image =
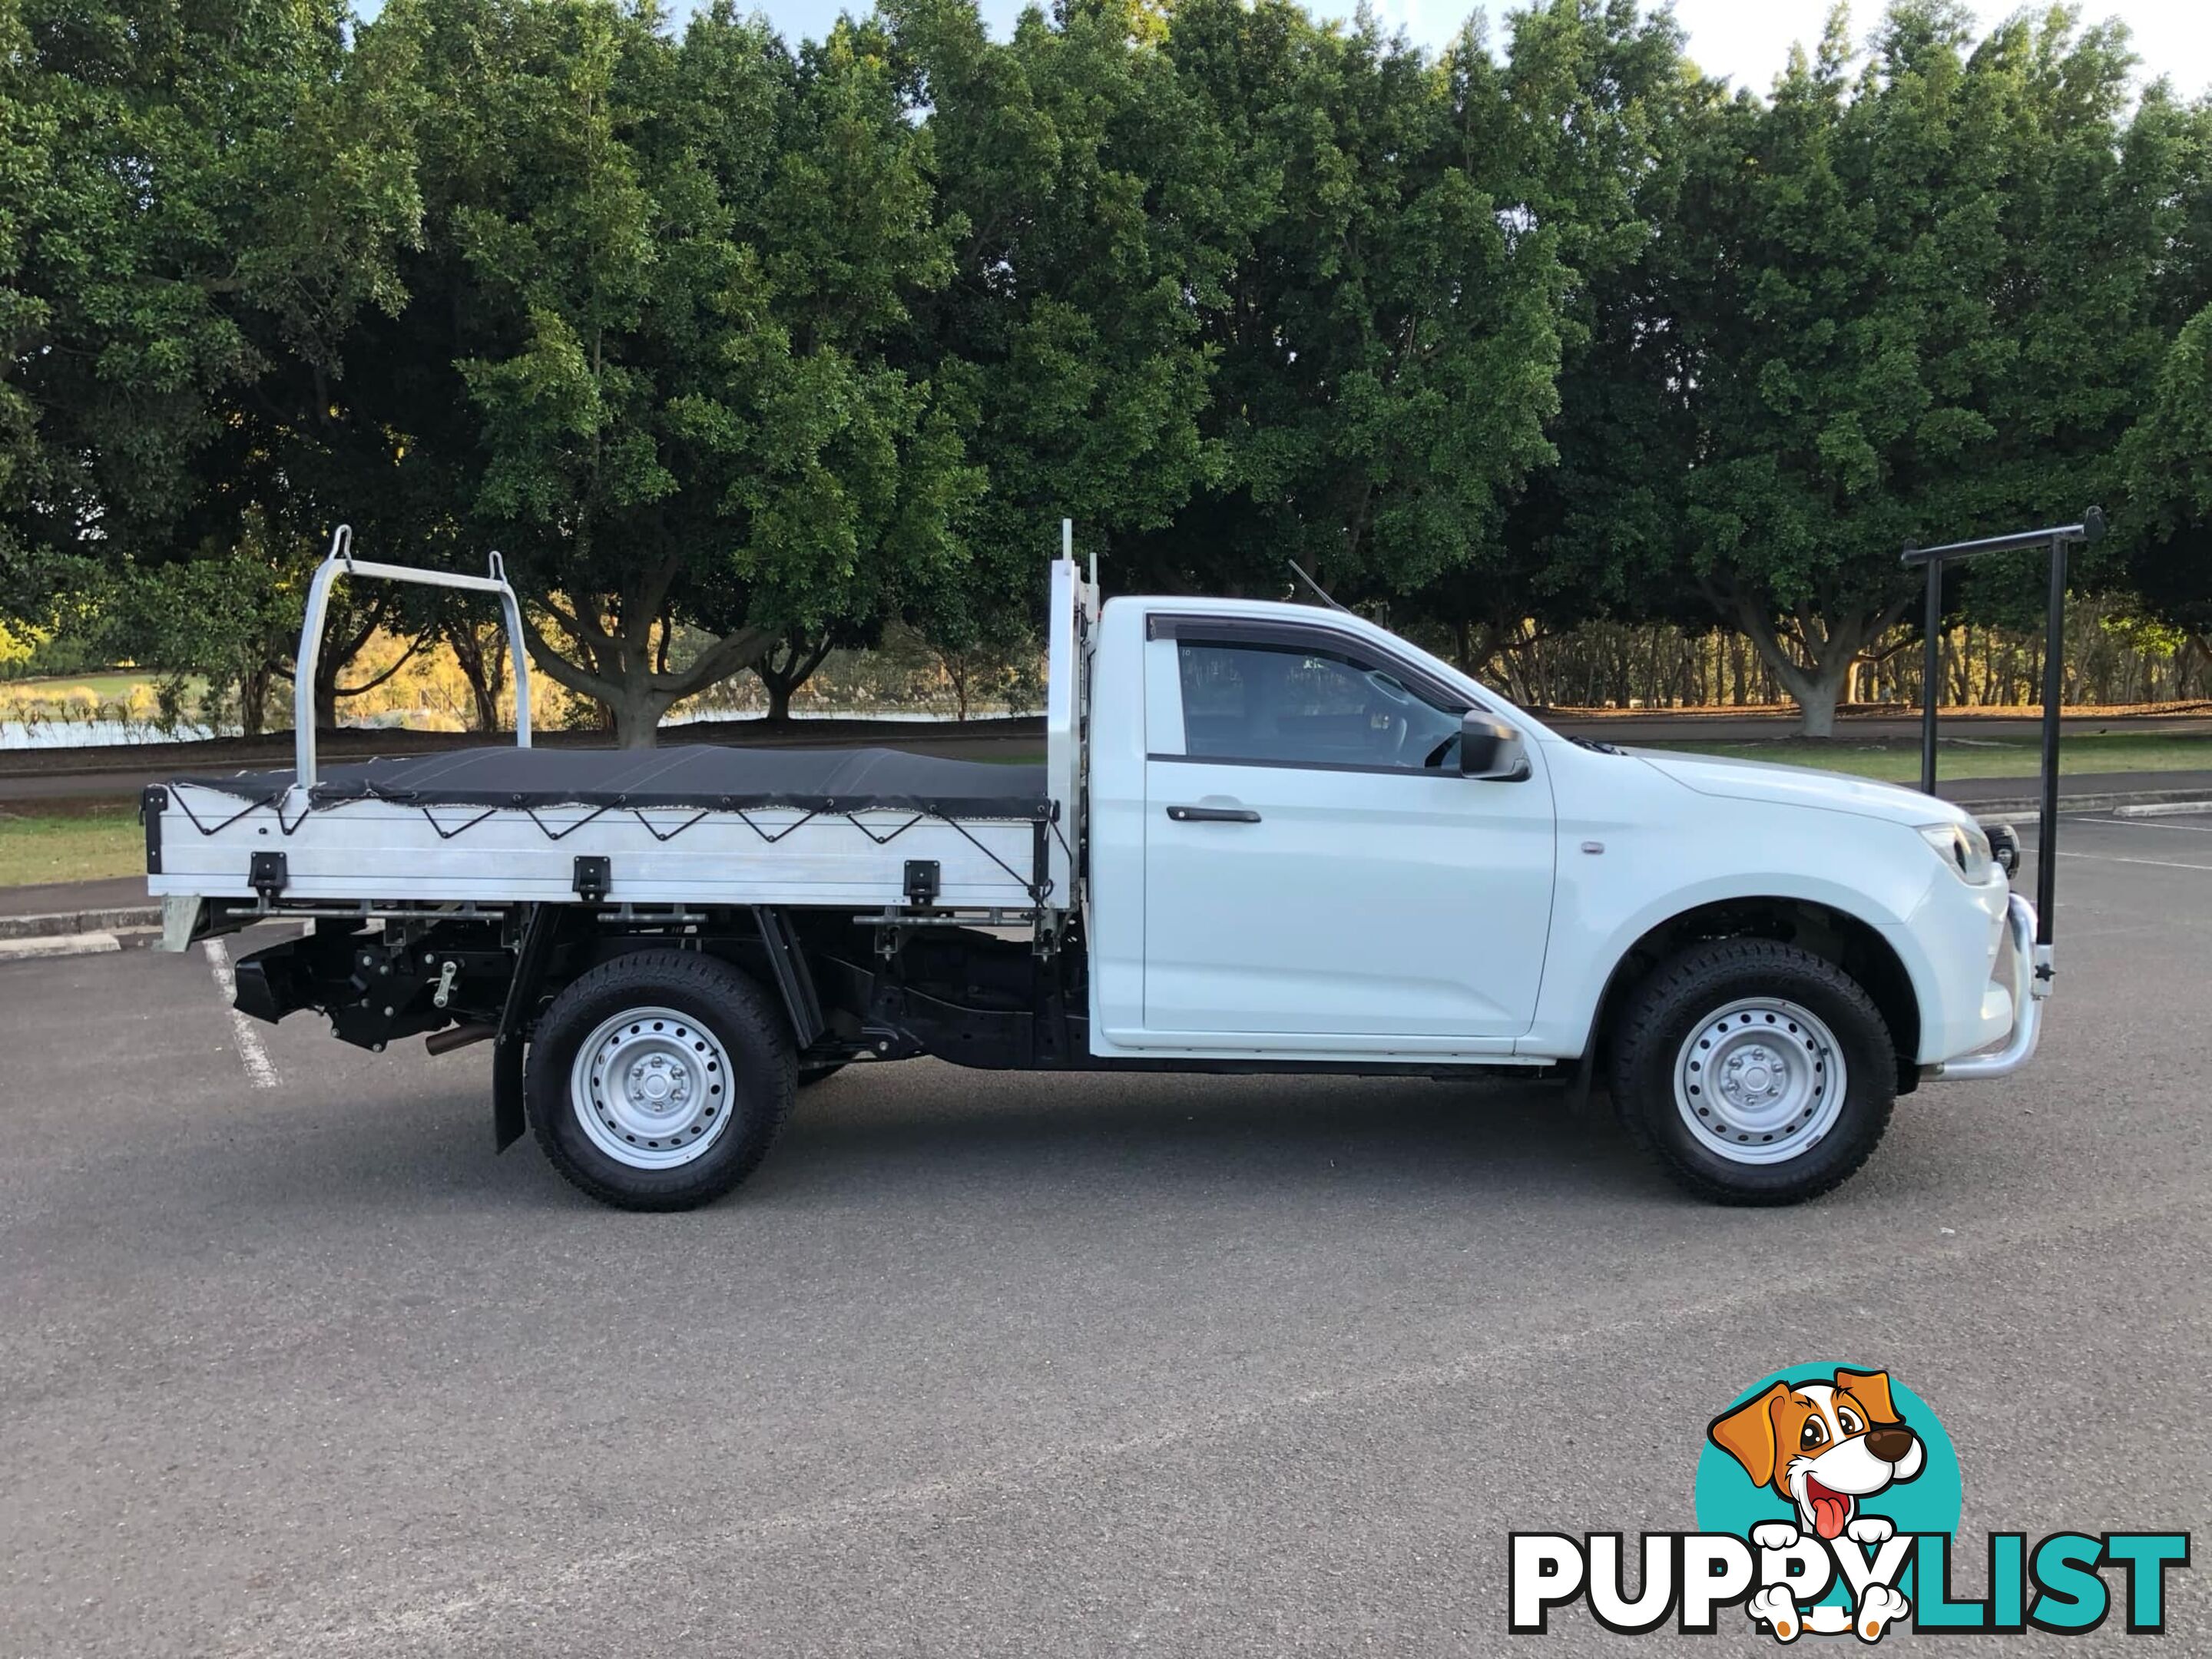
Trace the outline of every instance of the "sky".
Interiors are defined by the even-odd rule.
[[[1793,41],[1812,49],[1822,33],[1831,0],[1676,0],[1675,13],[1687,36],[1689,55],[1705,71],[1764,93],[1785,64]],[[2081,16],[2089,22],[2115,17],[2129,25],[2146,79],[2165,74],[2180,93],[2191,96],[2212,88],[2212,0],[2079,0]],[[1497,21],[1515,7],[1511,0],[1370,0],[1386,27],[1402,27],[1413,40],[1435,48],[1449,42],[1472,8],[1490,14],[1493,46],[1504,35]],[[865,11],[866,0],[754,0],[787,38],[818,37],[842,10]],[[985,16],[1002,36],[1019,13],[1022,0],[980,0]],[[2022,9],[2018,0],[1967,0],[1985,27]],[[1852,6],[1853,29],[1863,40],[1880,16],[1880,0],[1863,0]],[[1358,0],[1305,0],[1310,10],[1322,16],[1351,16]]]

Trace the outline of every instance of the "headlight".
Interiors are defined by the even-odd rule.
[[[1918,834],[1965,882],[1978,885],[1988,881],[1996,866],[1988,836],[1977,826],[1946,823],[1919,826]]]

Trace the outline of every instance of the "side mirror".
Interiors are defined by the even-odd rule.
[[[1460,746],[1460,771],[1464,777],[1485,781],[1518,781],[1529,776],[1529,767],[1519,733],[1512,726],[1480,710],[1469,710],[1462,718]]]
[[[2021,846],[2017,832],[2008,824],[1990,825],[1987,833],[1995,860],[2009,878],[2017,874],[2021,860]]]

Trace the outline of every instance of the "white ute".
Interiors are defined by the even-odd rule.
[[[304,703],[293,771],[175,781],[146,793],[150,890],[165,899],[171,947],[279,916],[313,923],[238,963],[239,1006],[269,1020],[311,1006],[362,1047],[423,1034],[433,1052],[491,1041],[496,1144],[532,1128],[559,1170],[589,1194],[629,1208],[686,1208],[726,1194],[759,1163],[799,1087],[848,1064],[931,1055],[987,1068],[1460,1074],[1484,1067],[1606,1088],[1630,1134],[1693,1194],[1727,1203],[1792,1202],[1836,1186],[1875,1151],[1899,1095],[1931,1077],[2002,1076],[2031,1058],[2050,966],[2030,908],[1968,814],[1923,793],[1814,771],[1614,749],[1564,738],[1452,667],[1356,615],[1294,604],[1098,595],[1066,557],[1052,565],[1047,757],[1043,767],[945,761],[884,750],[685,750],[477,748],[319,769]],[[425,574],[355,562],[343,538],[312,590],[307,652],[332,580]],[[441,579],[513,599],[495,565],[490,577]]]

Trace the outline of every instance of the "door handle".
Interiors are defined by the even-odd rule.
[[[1212,823],[1257,823],[1261,821],[1260,812],[1249,809],[1216,807],[1199,805],[1170,805],[1165,809],[1168,817],[1176,822]]]

